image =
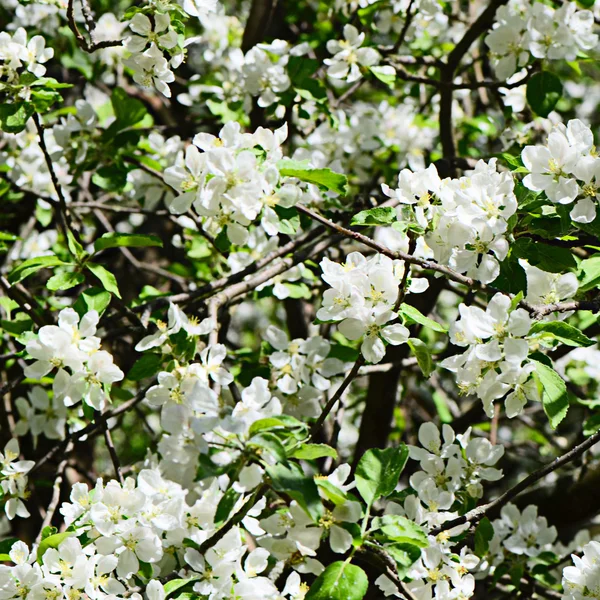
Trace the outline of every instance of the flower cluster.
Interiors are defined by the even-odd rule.
[[[13,519],[17,516],[24,518],[31,516],[23,501],[28,498],[27,481],[28,483],[27,474],[34,466],[34,462],[29,460],[18,460],[20,453],[19,444],[17,438],[13,438],[6,445],[3,453],[0,453],[0,503],[4,504],[4,510],[6,515],[9,520]]]
[[[495,56],[495,67],[497,76],[501,79],[508,79],[518,68],[526,65],[530,58],[556,60],[560,59],[575,60],[578,52],[593,49],[598,45],[598,36],[593,33],[594,15],[590,10],[579,10],[575,2],[564,2],[557,10],[547,4],[525,0],[513,0],[506,6],[501,6],[496,13],[496,28],[485,37],[485,42]]]
[[[274,235],[278,232],[280,219],[276,211],[277,207],[290,208],[300,199],[301,189],[291,178],[281,177],[276,163],[284,156],[280,147],[287,136],[287,126],[273,131],[260,128],[253,134],[242,133],[239,124],[232,121],[222,128],[218,137],[205,133],[196,134],[192,144],[186,149],[185,158],[178,164],[165,170],[165,181],[181,193],[167,205],[172,213],[183,214],[193,206],[196,212],[203,218],[205,229],[211,233],[217,234],[225,229],[231,243],[242,245],[248,240],[248,226],[260,216],[262,226],[268,234]]]
[[[585,598],[600,598],[600,543],[596,541],[591,541],[583,547],[583,556],[572,555],[574,566],[564,567],[562,583],[563,589],[563,600],[582,600]]]
[[[525,166],[530,172],[522,182],[528,189],[538,192],[544,192],[551,202],[561,205],[569,205],[576,202],[569,214],[572,220],[579,223],[590,223],[595,219],[597,202],[600,197],[600,159],[597,155],[591,130],[580,119],[569,120],[568,125],[558,124],[548,136],[546,144],[525,147],[522,152],[522,159]]]
[[[343,28],[344,40],[329,40],[327,43],[327,49],[334,57],[323,60],[327,68],[327,73],[330,78],[343,80],[347,83],[351,83],[359,80],[362,76],[361,67],[371,67],[377,65],[381,58],[380,54],[373,48],[367,47],[362,47],[365,40],[365,33],[360,33],[353,25],[347,24]],[[391,75],[395,73],[392,67],[384,67],[391,71]]]
[[[81,317],[73,308],[65,308],[58,315],[58,325],[44,325],[39,331],[26,345],[27,354],[35,361],[24,369],[26,377],[38,380],[57,369],[53,384],[54,402],[61,401],[66,407],[71,406],[83,399],[85,403],[97,410],[102,410],[109,397],[108,392],[111,384],[123,379],[124,374],[113,362],[113,356],[105,350],[101,350],[101,339],[95,336],[99,316],[96,311],[90,311]]]
[[[498,293],[490,301],[485,311],[477,306],[459,305],[460,318],[450,327],[450,338],[453,344],[468,348],[464,353],[447,358],[442,363],[443,367],[456,373],[457,383],[461,392],[466,394],[475,393],[482,401],[487,415],[492,417],[494,413],[493,402],[508,394],[505,399],[506,414],[509,418],[520,414],[528,400],[540,400],[536,381],[531,378],[534,367],[533,363],[527,361],[529,350],[529,342],[525,338],[531,329],[532,319],[524,308],[514,308],[508,296]]]
[[[391,259],[382,255],[377,255],[367,258],[359,252],[353,252],[346,257],[346,262],[341,264],[325,258],[321,261],[322,279],[332,287],[324,292],[323,304],[317,313],[318,320],[337,322],[339,331],[350,340],[362,339],[361,351],[365,359],[372,363],[379,363],[385,355],[385,342],[394,345],[405,343],[410,335],[408,330],[403,324],[391,322],[397,318],[396,303],[399,296],[399,288],[405,268],[403,261]],[[415,278],[409,282],[408,291],[425,291],[427,284]]]
[[[337,358],[330,357],[331,343],[320,336],[315,336],[308,339],[294,339],[290,341],[285,332],[271,325],[265,333],[264,339],[276,350],[268,356],[271,367],[271,376],[276,388],[282,395],[282,399],[286,412],[295,416],[314,417],[318,415],[319,409],[319,399],[322,393],[331,387],[331,378],[342,373],[344,369],[344,362]]]
[[[553,545],[557,537],[557,529],[553,526],[549,526],[546,518],[538,515],[538,511],[536,505],[529,505],[521,512],[514,504],[508,504],[502,508],[500,518],[493,521],[494,537],[490,544],[490,553],[498,555],[492,562],[502,560],[503,555],[506,551],[514,555],[527,557],[527,560],[538,557],[542,552],[552,551]]]
[[[154,13],[149,16],[138,11],[131,20],[128,26],[134,34],[126,37],[125,46],[132,55],[123,61],[125,65],[132,69],[134,81],[143,87],[154,87],[166,97],[172,96],[168,84],[174,81],[175,77],[171,69],[177,67],[183,62],[184,54],[178,43],[178,35],[171,23],[171,17],[169,13]],[[169,59],[165,59],[165,52],[169,52]]]
[[[0,32],[0,59],[3,63],[0,67],[0,83],[4,89],[5,84],[17,84],[20,75],[24,69],[36,77],[41,77],[47,72],[44,64],[54,56],[54,49],[45,46],[45,39],[39,35],[34,36],[28,40],[26,30],[21,27],[15,31],[12,35],[6,31]]]
[[[487,162],[479,161],[471,175],[455,179],[448,178],[441,180],[433,164],[424,170],[413,172],[405,168],[399,175],[398,188],[393,190],[385,184],[381,187],[386,195],[398,201],[401,205],[398,209],[398,218],[405,218],[403,204],[412,206],[414,220],[426,232],[425,240],[437,261],[484,283],[490,283],[499,275],[500,262],[506,258],[509,246],[506,236],[509,218],[516,212],[517,202],[514,192],[514,180],[512,174],[497,172],[496,159]]]

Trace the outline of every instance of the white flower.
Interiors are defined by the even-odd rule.
[[[332,59],[325,59],[324,62],[328,67],[327,72],[328,76],[334,79],[345,79],[347,83],[351,83],[361,78],[361,66],[367,67],[377,65],[381,57],[378,52],[372,48],[361,48],[365,38],[365,34],[360,32],[352,25],[348,24],[344,26],[343,32],[345,39],[340,41],[330,40],[327,43],[327,50],[334,55]]]
[[[366,360],[374,364],[380,362],[385,354],[385,347],[384,340],[393,345],[398,345],[406,342],[411,335],[406,327],[400,324],[384,325],[397,316],[393,312],[388,311],[377,314],[365,310],[358,316],[344,319],[338,326],[341,333],[351,340],[355,340],[364,337],[361,347],[361,351]]]

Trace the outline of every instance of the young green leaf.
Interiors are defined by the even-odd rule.
[[[142,356],[133,366],[127,374],[126,378],[131,381],[139,381],[148,377],[151,377],[159,372],[162,364],[162,357],[157,354],[147,353]]]
[[[421,548],[427,547],[429,543],[426,533],[423,528],[414,522],[407,518],[399,515],[385,515],[385,516],[374,519],[372,526],[380,530],[388,538],[397,542],[411,544]]]
[[[367,504],[372,505],[374,501],[393,492],[408,458],[408,449],[404,444],[397,447],[382,449],[375,448],[367,450],[358,463],[355,476],[357,489]]]
[[[96,252],[109,248],[122,247],[149,247],[154,246],[163,247],[163,242],[157,235],[150,235],[114,233],[106,233],[94,242],[94,247]]]
[[[26,260],[13,269],[7,276],[9,283],[14,284],[21,281],[30,275],[44,268],[52,268],[56,266],[69,265],[54,255],[46,255]]]
[[[549,322],[540,322],[534,323],[529,332],[529,335],[541,334],[541,336],[548,335],[558,340],[564,344],[569,346],[584,347],[588,347],[593,346],[596,342],[588,337],[581,331],[577,328],[562,321],[551,321]]]
[[[484,517],[479,523],[475,531],[475,554],[481,558],[485,556],[489,549],[489,544],[494,535],[494,529],[492,524],[488,518]]]
[[[338,561],[329,565],[317,578],[313,583],[304,600],[362,600],[367,592],[368,586],[368,579],[366,574],[361,568],[346,562]]]
[[[393,89],[395,83],[396,77],[396,72],[394,68],[388,65],[386,66],[378,66],[370,67],[369,69],[376,78],[384,83]]]
[[[347,195],[347,179],[345,175],[333,171],[329,169],[316,169],[308,167],[306,163],[287,159],[278,162],[277,165],[281,176],[295,177],[303,181],[317,185],[328,190],[333,191],[341,195]]]
[[[325,457],[331,457],[336,459],[338,455],[335,449],[325,444],[308,444],[303,444],[290,455],[295,458],[307,460],[312,460]]]
[[[410,338],[407,342],[417,360],[417,362],[424,376],[427,377],[433,372],[434,368],[433,362],[430,350],[424,342],[417,338]]]
[[[85,266],[100,280],[106,291],[113,293],[119,298],[121,297],[116,279],[112,273],[102,266],[96,263],[88,262]]]
[[[539,381],[543,387],[542,399],[542,403],[544,410],[550,421],[551,426],[554,430],[558,425],[566,416],[569,406],[569,399],[566,384],[562,377],[550,367],[539,361],[532,361],[535,366],[535,373]]]
[[[18,133],[24,130],[29,119],[35,111],[34,103],[26,102],[17,102],[10,104],[4,104],[0,105],[0,130],[1,130],[7,133]]]
[[[51,290],[67,290],[84,282],[85,278],[83,274],[78,272],[64,272],[52,276],[46,283],[46,287]]]
[[[112,297],[110,293],[98,287],[91,287],[80,294],[73,306],[77,313],[81,316],[90,311],[95,310],[101,316],[110,303]]]
[[[433,330],[434,331],[442,333],[446,333],[448,329],[436,321],[425,316],[415,307],[407,304],[401,304],[399,311],[409,322],[408,324],[413,323],[418,323]]]
[[[312,477],[307,477],[299,466],[293,463],[286,465],[278,462],[277,464],[267,467],[266,471],[272,482],[273,489],[285,493],[298,502],[301,507],[316,521],[323,515],[323,507],[317,487]]]
[[[362,211],[352,217],[351,225],[366,226],[374,226],[389,225],[397,220],[397,215],[395,209],[391,207],[377,207]]]

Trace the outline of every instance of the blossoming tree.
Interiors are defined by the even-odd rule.
[[[593,0],[139,0],[0,0],[0,600],[373,600],[393,597],[406,600],[525,599],[600,600],[600,398],[600,323],[600,158],[593,142],[600,126],[599,8]]]

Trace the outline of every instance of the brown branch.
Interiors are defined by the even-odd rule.
[[[47,509],[35,543],[39,543],[45,527],[50,525],[55,512],[60,500],[61,488],[64,476],[64,473],[68,463],[68,459],[64,458],[58,466],[55,479],[53,486],[53,492],[52,497]],[[70,450],[70,445],[65,449],[67,454]]]
[[[317,420],[311,430],[310,438],[314,438],[320,430],[329,414],[333,408],[340,399],[346,389],[358,374],[360,369],[364,364],[365,360],[362,354],[360,354],[350,371],[340,386],[326,404]]]
[[[92,53],[100,49],[111,47],[122,46],[122,40],[107,40],[99,42],[93,42],[89,43],[87,40],[79,30],[75,19],[74,10],[74,0],[68,0],[67,11],[67,18],[69,27],[73,33],[80,48],[88,53]],[[82,7],[86,21],[90,15],[85,15],[85,9]],[[90,33],[90,38],[92,33],[93,29]]]
[[[96,419],[100,424],[106,444],[115,472],[117,478],[120,484],[123,485],[124,479],[121,470],[120,462],[108,427],[106,413],[102,414],[97,411],[96,414]]]
[[[248,18],[243,35],[241,49],[245,53],[258,43],[262,41],[271,21],[276,4],[276,0],[253,0]]]
[[[600,441],[600,431],[594,434],[568,452],[530,474],[517,484],[492,501],[484,505],[477,507],[463,515],[446,522],[441,526],[432,530],[431,534],[436,535],[442,532],[467,523],[474,525],[479,522],[482,518],[492,512],[496,512],[522,492],[550,473],[580,457],[583,453]]]

